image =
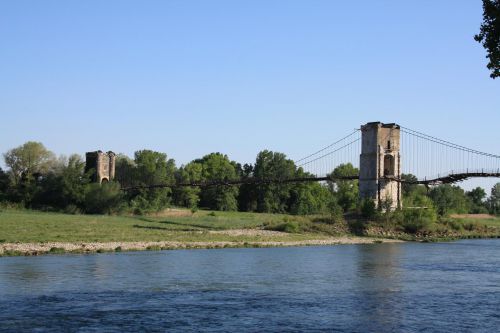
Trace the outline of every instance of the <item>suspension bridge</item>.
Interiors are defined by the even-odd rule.
[[[146,188],[183,187],[198,187],[228,185],[286,183],[343,180],[360,180],[361,195],[380,199],[382,195],[389,195],[400,202],[400,183],[419,184],[429,186],[454,183],[477,177],[500,177],[500,156],[459,145],[397,124],[385,124],[378,122],[366,124],[326,146],[304,157],[294,161],[296,166],[304,171],[305,177],[286,177],[264,178],[248,177],[240,179],[221,179],[208,181],[176,182],[168,184],[145,184],[135,185],[125,181],[123,190],[134,190]],[[339,166],[349,163],[360,172],[350,175],[336,176],[332,171]]]

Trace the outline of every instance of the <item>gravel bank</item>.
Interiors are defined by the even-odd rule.
[[[314,240],[290,241],[254,241],[250,242],[230,241],[208,242],[180,242],[172,241],[150,242],[107,242],[103,243],[91,242],[82,242],[70,243],[58,242],[36,243],[6,243],[0,244],[0,255],[10,255],[14,254],[35,255],[50,253],[73,252],[82,253],[141,250],[179,249],[200,248],[248,247],[275,247],[298,246],[329,245],[352,244],[395,243],[402,242],[399,240],[364,237],[353,237],[345,236]]]

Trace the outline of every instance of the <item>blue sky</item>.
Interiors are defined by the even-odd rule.
[[[369,121],[393,122],[473,148],[499,154],[500,80],[490,80],[486,66],[485,51],[472,37],[478,31],[482,15],[481,0],[443,1],[186,1],[0,1],[0,153],[30,140],[40,141],[60,155],[103,149],[132,155],[135,150],[146,148],[165,152],[180,164],[214,151],[220,151],[241,162],[253,162],[257,153],[264,148],[284,152],[292,159],[297,159],[333,141]]]

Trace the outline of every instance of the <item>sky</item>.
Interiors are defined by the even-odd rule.
[[[364,1],[294,0],[210,1],[133,1],[119,0],[55,1],[0,1],[0,153],[32,140],[39,141],[55,153],[67,155],[97,150],[110,150],[132,156],[135,150],[150,149],[164,152],[180,165],[217,150],[242,163],[253,163],[259,150],[267,149],[283,152],[295,160],[315,151],[371,121],[391,122],[478,150],[499,155],[500,81],[489,78],[485,49],[472,38],[480,29],[483,3],[479,0]],[[490,186],[494,181],[475,180],[466,184]]]

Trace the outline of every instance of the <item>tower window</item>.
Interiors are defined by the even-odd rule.
[[[389,139],[387,142],[387,149],[391,149],[391,142]]]
[[[384,176],[394,176],[395,174],[395,160],[393,156],[388,154],[384,156]]]

